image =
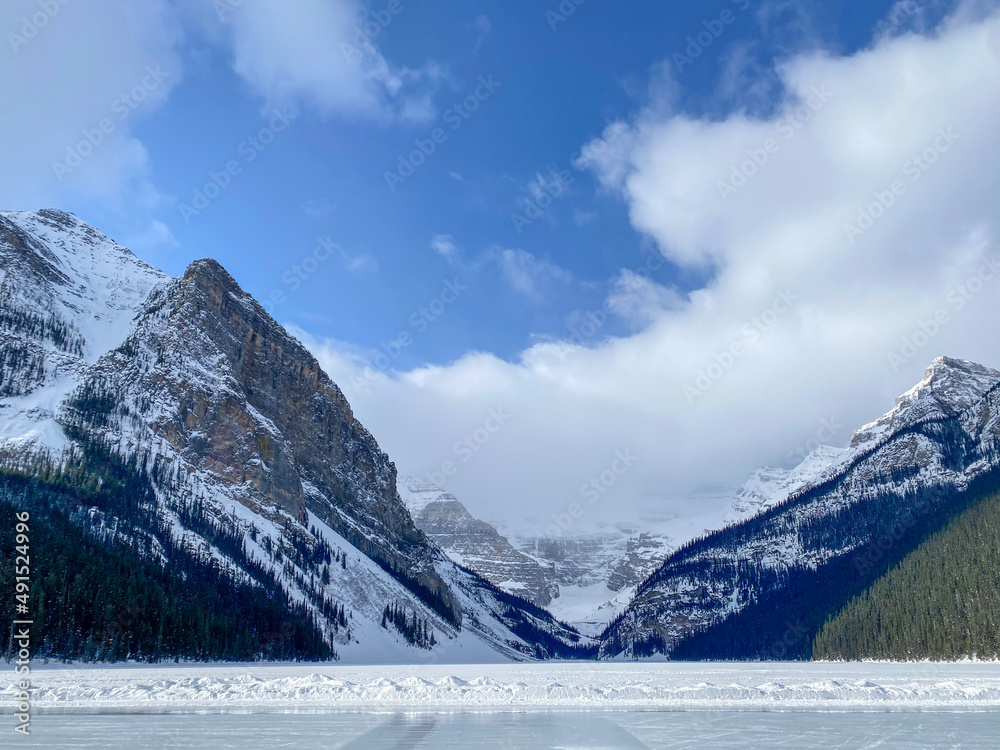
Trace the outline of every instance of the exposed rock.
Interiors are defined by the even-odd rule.
[[[396,468],[355,416],[341,391],[324,373],[315,358],[277,323],[213,260],[196,261],[176,280],[156,270],[70,214],[0,212],[0,464],[30,469],[54,461],[71,461],[84,472],[116,466],[150,489],[158,504],[146,530],[132,522],[130,536],[117,540],[156,557],[164,549],[213,561],[235,578],[283,588],[290,600],[307,607],[322,637],[337,641],[337,654],[409,660],[414,650],[469,647],[469,631],[492,652],[515,659],[571,654],[581,639],[537,607],[501,592],[477,574],[459,569],[417,527],[396,493]],[[382,622],[389,605],[415,625],[407,638]],[[149,529],[175,537],[163,546]],[[87,479],[100,486],[100,474]]]
[[[558,586],[552,581],[549,573],[535,560],[517,550],[491,525],[473,517],[457,498],[422,480],[410,477],[404,477],[399,480],[400,495],[409,509],[418,528],[446,552],[452,560],[475,571],[502,589],[523,597],[542,607],[547,607],[558,594]]]

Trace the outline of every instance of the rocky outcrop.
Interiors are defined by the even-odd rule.
[[[651,573],[666,557],[671,550],[666,540],[651,534],[641,533],[626,540],[624,554],[610,569],[607,579],[608,589],[617,592],[636,586]]]
[[[547,607],[558,594],[558,587],[551,579],[549,572],[535,560],[515,549],[493,526],[472,516],[465,507],[453,494],[447,493],[425,481],[410,477],[402,477],[399,482],[400,493],[417,526],[454,561],[475,571],[502,589],[518,595],[542,607]]]

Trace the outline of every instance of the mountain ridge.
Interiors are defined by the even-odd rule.
[[[96,526],[73,512],[69,515],[94,534],[121,527],[113,543],[164,558],[164,549],[181,558],[200,557],[239,580],[259,569],[261,581],[308,610],[311,623],[341,658],[353,661],[412,660],[455,651],[484,660],[546,658],[581,645],[580,636],[520,599],[498,591],[476,574],[457,568],[415,527],[396,490],[396,469],[368,431],[357,421],[342,391],[326,376],[313,355],[292,337],[213,259],[195,260],[178,279],[162,274],[69,213],[45,209],[37,213],[0,213],[0,357],[7,389],[0,393],[0,465],[32,475],[70,470],[84,482],[98,485],[114,474],[152,499],[138,509],[120,499],[95,512]]]

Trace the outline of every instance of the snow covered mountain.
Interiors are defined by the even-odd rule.
[[[602,634],[602,656],[670,654],[673,658],[809,658],[812,637],[828,618],[922,540],[1000,482],[1000,372],[963,360],[938,358],[929,367],[922,382],[898,399],[891,412],[856,432],[846,452],[821,452],[799,476],[765,473],[757,476],[756,485],[781,488],[771,501],[750,487],[743,498],[753,497],[760,511],[751,518],[696,540],[677,551],[640,586],[628,609]]]
[[[33,213],[0,213],[0,329],[5,334],[0,346],[0,441],[7,445],[32,442],[59,450],[69,445],[54,417],[58,406],[79,383],[89,367],[128,336],[133,320],[154,287],[167,282],[168,276],[141,261],[88,226],[56,211]]]
[[[843,450],[822,446],[793,470],[766,468],[756,471],[738,491],[717,489],[703,492],[690,505],[721,509],[694,517],[648,515],[633,524],[623,524],[597,532],[557,537],[538,536],[505,538],[491,525],[472,516],[463,504],[453,495],[419,478],[403,477],[398,481],[399,491],[416,524],[457,563],[475,571],[504,590],[525,597],[586,634],[597,635],[626,608],[638,585],[658,568],[673,551],[693,539],[749,517],[784,500],[822,472]]]
[[[817,478],[845,451],[822,445],[793,469],[767,467],[755,471],[738,491],[719,489],[702,491],[689,505],[721,509],[694,517],[648,516],[633,524],[624,524],[597,532],[562,536],[503,537],[493,526],[472,516],[456,497],[423,480],[404,476],[398,480],[400,495],[418,527],[456,563],[472,569],[502,589],[521,596],[548,610],[560,621],[569,623],[583,634],[595,636],[626,609],[640,583],[656,571],[671,553],[698,537],[739,522],[779,504]]]
[[[798,466],[790,470],[776,467],[766,467],[755,471],[741,488],[734,498],[731,511],[724,518],[725,526],[738,522],[783,503],[791,496],[813,482],[844,453],[843,449],[827,446],[821,446],[806,457]]]
[[[398,482],[401,499],[409,510],[417,527],[446,552],[453,561],[475,571],[503,590],[516,594],[545,609],[560,592],[552,579],[552,575],[534,559],[518,551],[491,525],[473,517],[454,495],[445,492],[428,482],[412,477],[401,477]]]
[[[354,415],[342,392],[321,369],[314,357],[282,328],[214,260],[195,261],[179,279],[162,274],[70,214],[47,209],[36,213],[0,212],[0,468],[23,475],[71,465],[84,472],[98,464],[138,476],[157,498],[146,524],[132,522],[126,534],[111,512],[94,507],[86,524],[100,536],[110,527],[117,542],[158,555],[206,555],[237,580],[282,588],[282,595],[302,608],[343,660],[404,662],[420,659],[496,660],[551,656],[581,639],[542,611],[456,566],[416,527],[397,493],[395,467]],[[108,473],[92,477],[100,488]]]
[[[514,540],[516,546],[545,569],[556,587],[557,595],[547,608],[560,620],[571,623],[583,633],[596,634],[624,608],[634,592],[634,587],[657,567],[672,549],[670,537],[626,527],[597,533],[560,537],[527,537]]]

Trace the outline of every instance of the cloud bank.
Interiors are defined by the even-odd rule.
[[[583,162],[628,205],[634,229],[653,241],[663,256],[712,280],[684,295],[648,280],[646,257],[622,271],[605,306],[575,313],[564,340],[537,343],[512,362],[476,351],[449,365],[395,373],[391,358],[361,357],[335,342],[305,339],[403,472],[435,477],[479,515],[526,534],[543,530],[625,451],[636,458],[577,522],[580,531],[647,513],[699,513],[706,501],[690,499],[699,488],[738,485],[756,466],[781,463],[835,424],[833,443],[847,444],[852,429],[883,414],[935,356],[946,354],[1000,367],[1000,338],[992,332],[1000,310],[1000,270],[996,237],[1000,190],[1000,15],[961,12],[925,34],[884,35],[870,48],[849,56],[807,52],[787,60],[773,71],[785,93],[770,115],[761,119],[736,110],[722,120],[693,117],[655,101],[631,118],[613,149],[583,149]],[[601,329],[610,314],[628,317],[640,329],[630,337],[606,338]],[[497,428],[496,411],[507,417]]]

